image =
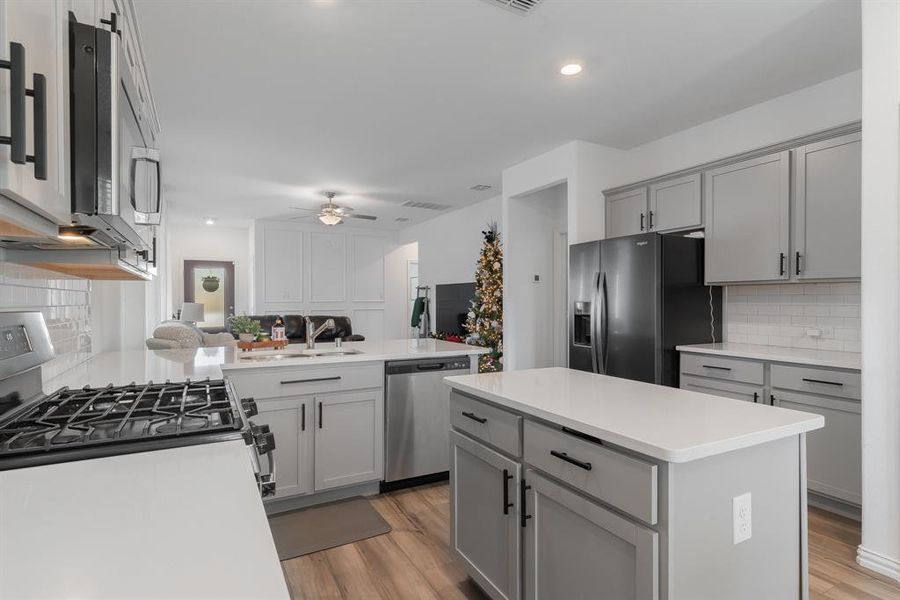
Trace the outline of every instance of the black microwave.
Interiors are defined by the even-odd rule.
[[[123,246],[133,249],[146,259],[153,250],[153,226],[160,224],[161,206],[160,158],[158,149],[153,147],[147,119],[143,116],[138,89],[132,78],[114,14],[107,22],[110,30],[80,23],[69,13],[70,80],[71,180],[73,222],[87,231],[90,237],[110,247]]]

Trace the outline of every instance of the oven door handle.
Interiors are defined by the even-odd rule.
[[[253,446],[258,457],[266,456],[268,471],[266,474],[257,474],[257,481],[261,496],[265,497],[274,495],[276,491],[275,438],[268,425],[256,425],[251,423],[250,428]]]

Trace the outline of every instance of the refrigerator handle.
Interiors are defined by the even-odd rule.
[[[595,275],[593,289],[590,314],[591,332],[591,359],[592,371],[599,374],[599,364],[598,360],[599,348],[598,323],[598,306],[600,291],[600,281],[601,275],[599,271]]]
[[[600,274],[599,285],[599,293],[601,301],[600,310],[600,333],[598,342],[600,350],[598,360],[598,368],[597,372],[601,374],[606,374],[607,368],[608,344],[608,300],[606,276],[605,272]]]

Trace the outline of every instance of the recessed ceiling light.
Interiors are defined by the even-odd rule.
[[[410,219],[406,217],[398,217],[394,220],[397,222],[408,222]]]
[[[210,226],[215,224],[216,223],[216,219],[212,217],[205,217],[204,220],[205,224]]]
[[[581,64],[575,63],[564,64],[560,69],[560,73],[565,76],[573,76],[578,74],[582,72],[583,68]]]
[[[492,186],[487,184],[477,184],[472,186],[468,189],[475,191],[485,191],[491,189]]]

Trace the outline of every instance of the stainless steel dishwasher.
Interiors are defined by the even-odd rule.
[[[450,390],[442,381],[446,376],[470,373],[470,357],[453,357],[444,359],[425,359],[387,362],[385,366],[386,382],[385,396],[386,400],[385,413],[386,426],[385,445],[385,482],[381,489],[389,489],[403,486],[391,483],[412,479],[411,483],[440,478],[449,470],[449,404]]]

